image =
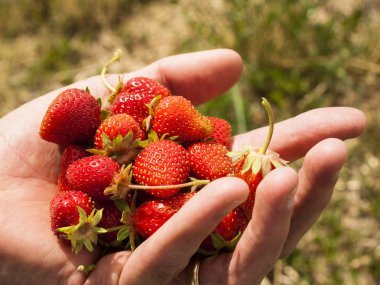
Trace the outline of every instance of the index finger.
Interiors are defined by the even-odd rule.
[[[241,75],[243,67],[242,59],[235,51],[227,49],[217,49],[171,56],[164,58],[149,65],[145,68],[131,75],[141,74],[156,79],[171,90],[173,94],[183,96],[189,99],[195,104],[199,104],[211,99],[225,92],[233,86],[239,79]]]
[[[195,105],[203,103],[229,90],[240,78],[243,68],[243,63],[239,54],[232,50],[228,49],[216,49],[175,55],[162,58],[139,70],[130,73],[122,74],[107,74],[106,79],[112,86],[116,86],[121,78],[123,82],[134,77],[141,76],[148,77],[158,81],[166,87],[175,95],[179,95],[187,98],[192,101]],[[69,87],[84,88],[89,87],[91,93],[97,97],[107,97],[109,92],[99,76],[95,76],[87,80],[70,85]],[[58,94],[62,89],[55,91]]]

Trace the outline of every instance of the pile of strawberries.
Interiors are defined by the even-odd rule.
[[[94,245],[133,250],[143,241],[151,236],[157,230],[206,184],[213,180],[234,174],[248,182],[251,191],[247,201],[230,212],[204,241],[198,251],[203,254],[215,254],[221,251],[233,249],[250,218],[254,202],[256,187],[266,173],[272,169],[285,164],[276,154],[266,151],[267,146],[260,149],[249,147],[237,152],[229,152],[228,147],[231,134],[231,125],[224,119],[202,115],[186,98],[174,95],[165,87],[153,79],[142,77],[137,77],[120,84],[108,99],[107,107],[102,106],[102,102],[91,95],[89,90],[68,89],[59,94],[49,106],[40,126],[40,138],[56,144],[63,148],[60,172],[57,183],[58,190],[50,205],[51,229],[57,237],[71,246],[74,252],[78,253],[84,248],[92,252]]]

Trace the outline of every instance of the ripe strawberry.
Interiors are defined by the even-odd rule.
[[[189,158],[191,170],[191,176],[199,179],[203,179],[214,180],[218,178],[226,176],[233,173],[233,166],[231,158],[227,155],[228,151],[224,145],[213,143],[202,142],[198,142],[190,146],[187,150]]]
[[[89,156],[90,154],[81,146],[72,145],[65,148],[61,157],[60,174],[58,178],[58,191],[64,191],[73,190],[68,182],[66,178],[66,171],[69,166],[70,165],[75,161],[81,158]]]
[[[264,175],[263,171],[260,165],[260,169],[252,169],[253,161],[251,165],[251,169],[245,170],[244,168],[250,158],[248,158],[249,154],[244,154],[239,160],[235,162],[234,169],[235,175],[240,178],[246,181],[250,189],[250,193],[247,199],[241,206],[244,210],[246,214],[249,219],[251,217],[254,204],[255,200],[256,191],[257,187],[262,180]],[[270,171],[274,169],[274,165],[272,165],[269,161],[263,163],[269,163],[268,167],[267,165],[268,170],[264,173],[267,174],[267,171]],[[258,153],[253,150],[250,155]],[[264,158],[256,157],[259,160]],[[261,164],[264,162],[262,161],[259,163]]]
[[[248,220],[242,208],[237,207],[225,216],[219,223],[212,233],[202,243],[200,247],[201,251],[206,251],[207,254],[214,254],[222,249],[233,250],[235,247],[239,239],[241,234],[244,230],[248,224]]]
[[[104,120],[96,131],[94,141],[96,149],[89,149],[88,151],[94,154],[98,154],[112,157],[120,164],[128,163],[133,160],[139,151],[138,142],[142,140],[146,137],[140,126],[138,124],[129,114],[117,114],[109,117]]]
[[[69,183],[66,178],[65,173],[64,174],[60,174],[58,177],[57,186],[59,192],[66,191],[72,191],[76,189],[73,189]]]
[[[206,117],[211,121],[213,129],[211,135],[210,133],[210,138],[212,138],[213,142],[221,144],[227,147],[228,147],[231,136],[231,130],[232,130],[231,126],[228,121],[225,120],[225,119],[209,116]]]
[[[120,171],[120,166],[111,158],[105,156],[95,155],[80,159],[72,163],[68,168],[66,173],[66,177],[71,187],[74,189],[84,192],[96,201],[108,201],[109,199],[104,194],[105,188],[111,185],[113,181],[113,177]]]
[[[39,133],[41,138],[47,141],[55,143],[64,146],[76,144],[81,145],[85,145],[89,143],[101,121],[101,107],[97,100],[89,93],[83,90],[77,89],[67,89],[58,95],[52,102],[48,108],[46,113],[41,123]]]
[[[56,236],[60,238],[66,236],[56,230],[59,228],[64,227],[72,225],[77,224],[79,220],[79,214],[77,208],[79,205],[84,211],[88,216],[94,208],[94,204],[90,197],[83,192],[75,191],[64,191],[62,192],[58,192],[50,202],[51,228]]]
[[[116,207],[114,203],[110,202],[108,203],[103,203],[99,205],[98,204],[96,208],[103,209],[102,219],[100,221],[98,225],[99,226],[107,230],[110,229],[124,225],[123,224],[121,220],[122,218],[122,212]],[[111,231],[106,233],[99,236],[99,240],[108,244],[116,243],[117,241],[117,237],[118,231]]]
[[[188,177],[190,172],[190,166],[187,153],[183,147],[177,143],[169,140],[159,140],[151,143],[143,150],[139,153],[134,162],[132,170],[133,175],[137,183],[141,185],[156,186],[175,185],[184,183]],[[162,198],[170,197],[179,192],[180,188],[170,188],[165,189],[146,189],[147,192],[155,196]]]
[[[82,158],[89,156],[90,156],[90,152],[89,154],[84,147],[76,145],[72,145],[67,147],[66,147],[63,152],[61,158],[61,171],[66,171],[69,166],[75,161]]]
[[[70,241],[73,251],[77,253],[82,250],[83,245],[90,251],[94,250],[92,244],[96,244],[98,234],[104,232],[104,229],[96,227],[101,218],[102,212],[100,211],[96,212],[95,209],[94,204],[89,196],[82,192],[78,191],[64,191],[62,192],[58,192],[50,202],[50,210],[51,228],[55,235],[61,240]]]
[[[178,136],[178,141],[183,142],[190,142],[199,141],[209,137],[212,131],[212,125],[210,120],[206,117],[200,114],[193,106],[190,101],[180,96],[171,96],[162,99],[154,109],[154,115],[152,128],[161,138],[164,134],[168,134],[169,137],[174,136]]]
[[[148,238],[155,232],[168,220],[177,212],[179,211],[182,206],[196,194],[195,190],[194,192],[184,193],[180,193],[174,196],[169,199],[157,199],[146,202],[139,206],[132,215],[133,226],[135,231],[144,238]]]
[[[148,107],[145,105],[150,103],[155,97],[160,96],[163,98],[166,97],[171,96],[171,92],[165,87],[156,81],[152,79],[144,77],[136,77],[127,81],[116,96],[112,104],[111,108],[111,112],[115,114],[122,113],[126,113],[132,116],[140,126],[141,126],[144,119],[148,116],[149,112]]]
[[[264,146],[260,149],[245,145],[243,151],[234,151],[229,153],[230,157],[232,157],[234,161],[234,172],[236,176],[241,178],[249,184],[250,193],[246,201],[241,206],[244,210],[248,218],[251,218],[257,187],[264,177],[272,170],[278,167],[285,166],[287,162],[280,158],[280,156],[276,153],[271,151],[267,151],[273,132],[273,113],[268,101],[264,98],[262,103],[267,111],[269,119],[269,131]]]
[[[134,139],[140,138],[141,139],[145,139],[145,134],[135,120],[130,115],[126,114],[117,114],[111,116],[104,120],[98,128],[95,134],[94,145],[95,143],[96,148],[100,149],[104,149],[108,146],[105,144],[104,135],[106,135],[111,143],[119,135],[124,138],[131,131]]]

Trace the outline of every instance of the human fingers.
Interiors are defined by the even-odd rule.
[[[84,283],[84,285],[116,285],[120,284],[119,281],[121,273],[126,262],[129,257],[130,257],[131,253],[130,251],[121,251],[106,255],[97,261],[95,269],[90,274]]]
[[[130,257],[125,265],[120,278],[120,284],[166,284],[176,277],[187,265],[192,255],[195,253],[202,242],[212,231],[223,217],[234,208],[245,200],[248,194],[248,187],[245,182],[240,179],[231,177],[226,177],[214,181],[206,186],[184,205],[184,207],[167,222],[153,235],[137,248]]]
[[[289,255],[302,237],[318,219],[323,210],[330,200],[341,169],[346,160],[347,154],[347,147],[341,140],[335,139],[326,139],[313,147],[306,155],[302,167],[299,172],[299,186],[296,194],[294,210],[289,235],[281,255],[285,256]]]
[[[154,79],[158,81],[168,88],[175,95],[179,95],[187,98],[195,104],[203,103],[229,90],[240,78],[243,68],[243,63],[239,54],[232,50],[228,49],[216,49],[182,54],[165,57],[141,69],[131,73],[123,75],[124,80],[137,76],[146,76]],[[119,75],[109,75],[109,79],[115,86],[119,79]]]
[[[290,168],[286,167],[281,167],[270,172],[263,180],[258,187],[252,218],[236,247],[229,259],[209,259],[202,262],[200,269],[200,284],[227,284],[231,285],[240,284],[260,284],[265,275],[272,269],[274,264],[279,257],[284,243],[288,234],[293,206],[293,199],[298,180],[296,172]],[[209,274],[210,268],[219,268],[219,274]],[[224,266],[221,262],[227,263]]]
[[[274,151],[279,152],[282,158],[291,161],[301,158],[316,144],[321,141],[328,138],[336,138],[344,140],[357,137],[365,130],[367,122],[364,113],[357,109],[348,107],[330,107],[316,109],[303,113],[297,116],[275,124],[273,136],[269,148]],[[232,143],[233,149],[239,149],[245,144],[250,144],[259,146],[263,145],[267,131],[267,127],[265,127],[234,137]]]

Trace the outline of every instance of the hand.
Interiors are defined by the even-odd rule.
[[[39,125],[48,105],[64,89],[60,89],[38,98],[11,112],[0,120],[0,222],[0,279],[5,284],[187,284],[190,259],[204,238],[209,234],[224,215],[243,201],[248,196],[248,187],[241,179],[229,177],[219,179],[206,186],[160,229],[133,252],[123,251],[101,257],[98,251],[90,253],[84,250],[76,256],[70,248],[60,243],[51,232],[49,222],[49,202],[56,192],[60,152],[56,145],[41,140],[38,135]],[[270,148],[280,153],[283,158],[292,161],[305,156],[303,165],[298,174],[290,168],[282,168],[272,171],[259,186],[252,219],[233,253],[203,260],[200,266],[199,276],[201,284],[259,284],[278,258],[290,253],[304,234],[317,219],[330,199],[339,171],[346,158],[346,146],[341,140],[357,137],[365,128],[365,117],[360,111],[350,108],[328,108],[314,110],[277,124]],[[242,71],[242,61],[235,52],[228,50],[214,50],[165,58],[138,71],[124,76],[124,80],[139,75],[150,76],[167,86],[173,93],[187,97],[197,104],[208,100],[228,90],[239,78]],[[108,92],[98,75],[67,87],[88,88],[95,96],[106,97]],[[232,144],[233,149],[247,143],[261,145],[265,137],[265,128],[234,137]],[[88,277],[77,271],[78,265],[96,263],[96,268]],[[119,76],[114,75],[107,78],[116,85]]]

